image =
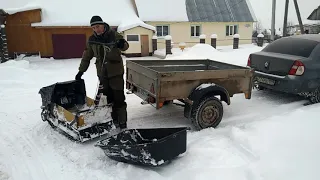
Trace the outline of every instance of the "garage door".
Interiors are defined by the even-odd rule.
[[[86,35],[84,34],[54,34],[52,35],[53,49],[53,58],[56,59],[62,59],[77,58],[81,58],[86,44]]]

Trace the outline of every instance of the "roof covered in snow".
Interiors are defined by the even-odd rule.
[[[26,5],[21,7],[9,8],[4,9],[4,11],[10,15],[13,14],[20,12],[28,11],[32,10],[41,9],[41,7],[35,4],[32,4],[30,3]]]
[[[135,0],[138,11],[139,16],[142,21],[166,21],[164,22],[171,21],[188,21],[188,18],[186,10],[186,5],[185,0],[157,0],[159,1],[151,0]]]
[[[82,0],[80,4],[77,0],[57,0],[53,1],[47,0],[35,0],[21,7],[17,7],[4,9],[7,13],[12,14],[23,11],[37,9],[41,9],[42,12],[41,17],[42,21],[38,23],[33,23],[32,26],[90,26],[90,20],[92,16],[97,15],[101,16],[102,19],[111,26],[118,26],[121,31],[129,29],[135,27],[140,26],[145,28],[150,29],[155,31],[155,27],[146,24],[140,20],[135,11],[131,0],[103,0],[87,1],[83,1]]]
[[[138,17],[134,17],[132,18],[128,18],[122,21],[120,25],[118,26],[117,30],[118,32],[122,32],[128,30],[132,28],[139,27],[139,26],[153,31],[156,31],[156,28],[153,26],[149,25],[145,23],[140,19]]]
[[[142,0],[136,0],[136,4],[138,11],[139,17],[144,21],[178,21],[201,22],[252,22],[256,21],[256,17],[249,1],[250,0],[173,0],[175,1],[167,0],[158,1]]]

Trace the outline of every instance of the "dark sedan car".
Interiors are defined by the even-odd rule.
[[[255,74],[254,83],[260,90],[265,88],[286,93],[302,95],[309,99],[312,103],[316,103],[320,102],[320,34],[305,34],[303,35],[299,35],[281,38],[267,45],[262,51],[250,54],[247,65],[255,70]]]

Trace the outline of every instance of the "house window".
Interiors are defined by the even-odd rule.
[[[160,37],[164,36],[169,35],[169,26],[163,25],[165,26],[156,26],[157,34],[158,37]]]
[[[238,34],[238,25],[227,25],[226,28],[226,36],[231,36],[235,34]]]
[[[138,42],[139,40],[139,35],[127,35],[127,41],[130,42]]]
[[[199,37],[201,32],[199,31],[201,30],[199,25],[192,25],[191,28],[191,36],[194,37]]]

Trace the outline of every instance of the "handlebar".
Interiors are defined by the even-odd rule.
[[[116,44],[116,42],[106,43],[98,42],[94,41],[90,41],[87,43],[92,44],[96,44],[110,47],[111,46],[117,45]]]

